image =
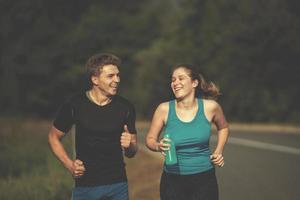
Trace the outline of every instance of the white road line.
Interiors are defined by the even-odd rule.
[[[230,144],[239,145],[255,148],[269,150],[279,152],[287,153],[291,154],[300,155],[300,149],[298,148],[297,148],[286,146],[261,142],[253,140],[237,138],[235,137],[229,137],[228,143]],[[216,140],[216,138],[211,138],[214,140]]]

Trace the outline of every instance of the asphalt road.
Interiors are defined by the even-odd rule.
[[[219,186],[220,200],[300,200],[300,133],[290,133],[277,131],[269,132],[231,130],[229,140],[224,152],[225,164],[224,168],[217,168],[217,174]],[[146,130],[141,130],[139,134],[139,141],[143,144]],[[211,139],[211,148],[213,149],[216,139],[216,135],[214,132]]]

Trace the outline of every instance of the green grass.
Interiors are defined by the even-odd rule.
[[[36,120],[4,119],[0,119],[0,199],[3,200],[22,200],[33,200],[37,199],[50,200],[70,199],[72,186],[73,182],[71,177],[68,173],[55,158],[49,149],[47,141],[47,134],[50,127],[50,123],[42,121]],[[65,139],[66,146],[70,146],[70,140],[67,136]]]
[[[47,137],[51,124],[50,122],[30,119],[29,120],[17,119],[6,119],[0,118],[0,200],[66,200],[71,199],[71,192],[73,185],[73,179],[69,173],[55,157],[48,146]],[[162,164],[162,160],[155,157],[141,147],[138,153],[133,159],[125,159],[129,185],[129,194],[131,200],[148,200],[159,199],[159,181],[161,173]],[[63,140],[64,145],[71,156],[71,136],[67,135]],[[138,128],[143,126],[138,124]]]

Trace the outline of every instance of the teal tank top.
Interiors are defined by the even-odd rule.
[[[209,141],[211,133],[211,123],[207,119],[204,113],[203,99],[197,98],[198,106],[198,110],[193,120],[189,122],[184,122],[179,119],[176,113],[175,108],[175,100],[169,101],[169,107],[168,118],[166,124],[164,128],[164,134],[168,133],[175,144],[178,162],[174,165],[164,165],[164,171],[171,173],[185,175],[198,173],[208,171],[214,167],[210,159],[211,152],[209,148]]]

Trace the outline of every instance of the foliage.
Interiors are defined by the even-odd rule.
[[[297,31],[296,26],[299,22],[299,18],[288,8],[289,4],[281,1],[223,1],[194,1],[180,5],[181,10],[174,11],[174,17],[180,14],[179,20],[170,19],[169,26],[162,30],[162,36],[153,42],[152,46],[140,53],[138,59],[145,64],[145,69],[139,69],[138,91],[144,92],[141,96],[145,96],[142,107],[146,109],[157,102],[157,96],[164,98],[171,95],[165,92],[167,88],[165,71],[170,71],[170,66],[180,63],[188,63],[197,64],[205,76],[219,84],[223,95],[220,100],[225,110],[231,120],[240,121],[265,121],[295,122],[299,120],[299,106],[297,106],[300,96],[295,87],[298,81],[296,77],[299,73],[297,54],[299,54],[299,48],[296,47],[300,40],[294,35]],[[165,87],[160,91],[156,88],[160,86]],[[170,25],[173,32],[170,33],[168,29]],[[161,70],[162,66],[169,70]],[[152,71],[160,71],[159,74]],[[156,84],[150,84],[153,80]],[[146,91],[141,89],[147,87]]]
[[[50,151],[47,142],[46,134],[50,126],[48,122],[36,121],[21,121],[18,119],[1,119],[0,122],[1,127],[0,138],[0,171],[0,199],[17,199],[27,200],[42,199],[47,200],[58,199],[56,200],[70,199],[72,183],[72,178],[68,173],[55,158]],[[70,140],[66,139],[65,146],[70,146]]]
[[[169,87],[171,66],[180,63],[187,63],[198,65],[206,78],[220,85],[223,94],[220,99],[226,114],[231,121],[253,121],[298,123],[300,118],[299,105],[300,97],[298,89],[299,81],[299,56],[300,51],[298,2],[294,1],[267,0],[269,1],[249,0],[240,1],[232,0],[199,1],[195,0],[188,1],[170,0],[166,1],[150,0],[136,0],[128,2],[117,0],[106,1],[102,0],[72,1],[72,6],[68,2],[40,0],[22,1],[1,1],[0,38],[1,43],[0,66],[0,85],[1,91],[0,106],[3,115],[34,115],[51,118],[61,103],[75,93],[87,88],[83,67],[88,57],[98,52],[110,52],[118,55],[123,61],[121,72],[122,83],[120,92],[135,104],[140,117],[150,117],[154,109],[159,103],[173,97]]]

